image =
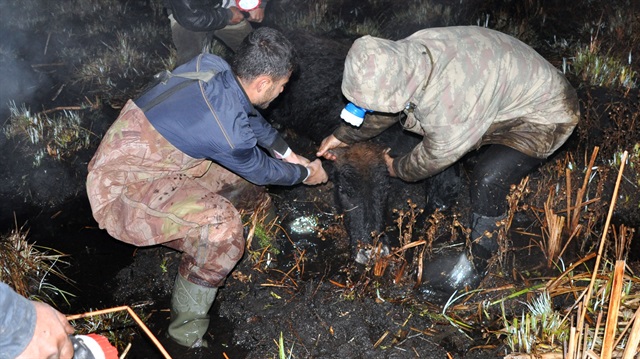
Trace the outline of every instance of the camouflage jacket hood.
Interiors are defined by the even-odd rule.
[[[394,167],[399,177],[408,181],[423,179],[439,172],[459,159],[468,152],[485,144],[503,144],[534,157],[545,158],[555,151],[570,135],[579,118],[579,107],[575,91],[560,72],[533,49],[517,39],[494,30],[472,26],[424,29],[402,40],[394,41],[365,36],[355,41],[347,56],[342,85],[342,92],[348,100],[361,107],[384,113],[404,112],[407,116],[403,125],[405,129],[423,136],[423,141],[409,153],[394,160]],[[366,117],[362,128],[342,126],[333,134],[342,141],[349,143],[373,137],[391,125],[374,114]]]
[[[396,113],[403,110],[411,98],[421,86],[425,86],[432,66],[426,47],[418,42],[402,40],[398,42],[369,36],[364,36],[354,42],[345,61],[345,67],[342,85],[342,91],[346,98],[361,107],[379,112]]]

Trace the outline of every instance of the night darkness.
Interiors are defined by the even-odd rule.
[[[68,0],[61,2],[38,0],[5,0],[0,3],[0,72],[3,76],[0,92],[0,235],[21,227],[33,242],[68,254],[69,265],[60,268],[74,283],[51,281],[76,296],[52,304],[69,314],[121,305],[143,304],[139,310],[148,317],[148,325],[174,358],[276,358],[280,334],[293,358],[493,358],[515,352],[498,330],[503,329],[502,314],[510,319],[521,315],[526,302],[541,291],[504,300],[508,294],[560,276],[562,269],[548,267],[540,247],[545,203],[552,188],[558,194],[550,201],[556,213],[566,216],[567,182],[565,168],[575,168],[571,175],[573,199],[582,184],[593,147],[598,146],[597,168],[586,188],[585,200],[592,200],[578,218],[584,229],[575,238],[563,231],[563,242],[571,240],[563,261],[568,266],[598,249],[617,176],[621,151],[628,150],[630,157],[611,222],[618,232],[623,224],[634,230],[640,222],[639,157],[640,129],[636,58],[640,56],[638,3],[631,1],[406,0],[324,0],[318,1],[270,0],[263,25],[278,28],[290,38],[299,53],[300,67],[285,90],[264,114],[300,153],[313,157],[320,140],[336,127],[344,100],[340,88],[343,61],[352,41],[365,34],[397,40],[423,28],[460,25],[484,25],[516,37],[533,47],[565,74],[580,96],[582,119],[569,141],[540,169],[531,175],[527,194],[521,198],[511,225],[510,248],[478,292],[463,297],[442,316],[447,297],[416,284],[418,250],[409,250],[404,265],[390,260],[382,275],[351,262],[343,209],[337,203],[333,181],[320,187],[269,188],[284,232],[297,220],[314,218],[321,230],[308,234],[278,232],[275,242],[281,251],[265,265],[265,248],[251,247],[220,292],[212,310],[211,348],[185,351],[172,345],[166,337],[169,298],[180,255],[164,247],[136,248],[113,239],[94,222],[85,191],[86,168],[101,138],[128,99],[137,97],[157,72],[173,67],[171,33],[161,0]],[[398,238],[397,213],[408,214],[407,199],[426,211],[415,216],[414,240],[434,240],[424,259],[464,248],[458,224],[465,222],[469,211],[464,182],[466,166],[475,163],[473,153],[460,162],[454,179],[441,179],[453,189],[445,212],[433,214],[436,180],[410,185],[392,179],[388,191],[389,201],[384,210],[386,237]],[[137,332],[128,359],[161,357],[142,333]],[[638,271],[638,240],[632,232],[628,244],[628,268]],[[394,132],[376,141],[396,149],[411,142]],[[561,311],[574,305],[575,297],[560,295],[553,297],[555,309]],[[488,316],[477,311],[482,303],[505,300],[505,312],[497,305],[487,309]],[[219,43],[213,50],[227,60],[233,55]],[[613,243],[604,252],[608,260],[616,256]],[[632,288],[637,288],[638,278],[630,274]],[[454,324],[469,323],[471,329]]]

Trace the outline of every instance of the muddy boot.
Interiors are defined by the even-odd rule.
[[[365,248],[358,249],[355,255],[355,262],[363,265],[374,264],[370,262],[372,262],[375,258],[379,258],[388,256],[390,252],[389,245],[384,244],[379,247],[364,249]]]
[[[498,249],[497,236],[498,222],[502,220],[506,217],[505,215],[493,217],[485,216],[475,213],[473,213],[472,220],[472,230],[471,234],[472,248],[472,253],[474,260],[475,267],[479,273],[484,273],[487,267],[488,262]]]
[[[169,325],[168,332],[169,336],[176,342],[181,345],[188,347],[207,347],[207,343],[202,339],[208,328],[210,319],[208,313],[215,299],[217,292],[217,288],[205,287],[189,282],[178,273],[174,286],[171,301],[171,321]]]
[[[475,269],[473,264],[469,259],[466,253],[455,252],[442,254],[425,264],[422,278],[423,280],[423,289],[435,290],[450,295],[457,291],[461,291],[467,289],[475,289],[480,282],[481,278]]]

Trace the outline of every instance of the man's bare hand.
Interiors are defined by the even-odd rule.
[[[232,16],[228,23],[228,25],[234,25],[239,23],[244,20],[244,16],[240,9],[236,7],[229,7],[229,9],[232,13]]]
[[[306,180],[303,183],[307,185],[315,185],[325,183],[328,181],[328,176],[326,172],[323,167],[320,159],[316,159],[308,164],[306,167],[310,170],[310,173]]]
[[[285,158],[283,158],[283,161],[290,163],[304,165],[302,166],[307,166],[310,162],[308,159],[293,152],[290,155]]]
[[[389,153],[391,149],[387,148],[383,153],[384,160],[390,176],[393,177],[397,177],[397,176],[393,167],[394,159],[389,154]]]
[[[328,160],[335,161],[336,157],[334,153],[331,152],[332,149],[343,147],[347,147],[347,144],[337,139],[334,135],[331,135],[322,140],[321,144],[316,154],[319,157],[323,157]]]
[[[263,21],[265,12],[264,8],[258,7],[253,10],[249,11],[249,16],[247,20],[253,22],[261,23]]]
[[[33,301],[36,312],[36,323],[34,333],[31,340],[23,352],[16,359],[26,359],[41,358],[46,359],[50,358],[63,359],[72,359],[74,351],[69,335],[74,333],[74,329],[68,322],[65,316],[50,306],[44,303]]]

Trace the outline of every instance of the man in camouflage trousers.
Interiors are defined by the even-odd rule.
[[[219,57],[203,53],[179,68],[137,99],[128,102],[105,135],[89,166],[87,189],[94,219],[116,239],[138,246],[162,244],[183,252],[171,300],[171,320],[168,331],[171,338],[186,347],[205,345],[203,338],[209,323],[208,313],[219,287],[243,255],[245,242],[239,210],[252,211],[260,202],[270,201],[262,186],[271,184],[286,186],[301,183],[312,185],[327,182],[327,176],[319,159],[311,162],[293,152],[276,130],[272,128],[254,107],[266,108],[282,91],[294,68],[293,47],[282,34],[270,28],[260,28],[249,35],[239,48],[231,66]]]
[[[433,176],[446,169],[471,151],[487,145],[473,171],[470,191],[473,213],[471,221],[472,253],[479,271],[485,271],[486,262],[497,249],[496,239],[483,235],[496,229],[496,222],[506,215],[506,199],[510,185],[516,183],[560,147],[570,136],[579,119],[579,106],[576,92],[562,74],[532,48],[511,36],[489,29],[471,26],[424,29],[400,41],[394,41],[366,36],[355,41],[346,57],[342,88],[344,97],[368,113],[359,128],[344,124],[321,142],[317,155],[334,161],[335,155],[329,150],[374,137],[400,120],[405,130],[421,135],[424,139],[410,153],[394,158],[384,154],[389,173],[406,181],[417,181]],[[462,275],[448,283],[454,289],[468,283]],[[458,264],[472,268],[465,255]]]

